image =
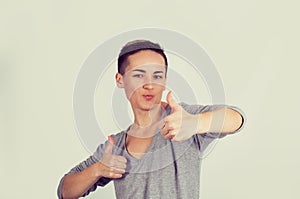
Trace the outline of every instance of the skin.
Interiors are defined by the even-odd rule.
[[[149,50],[142,50],[128,57],[129,65],[126,67],[124,76],[119,73],[116,74],[116,83],[119,88],[123,88],[128,99],[131,105],[134,115],[134,123],[140,126],[147,126],[151,124],[152,120],[156,119],[157,116],[159,116],[159,112],[161,101],[162,94],[165,89],[166,79],[166,74],[164,61],[163,57],[159,54],[153,51]],[[146,99],[145,95],[150,95],[154,97],[150,99]]]
[[[124,89],[126,95],[131,105],[134,115],[134,122],[127,134],[126,141],[126,147],[128,152],[134,157],[138,159],[142,158],[142,157],[148,148],[157,129],[162,126],[160,119],[164,109],[161,100],[162,94],[166,87],[166,69],[163,57],[159,54],[150,50],[142,50],[128,57],[129,65],[126,67],[124,76],[117,72],[116,77],[117,86]]]
[[[164,137],[173,141],[182,141],[187,139],[196,134],[200,134],[208,132],[230,133],[238,129],[242,123],[242,118],[240,114],[232,109],[222,108],[211,112],[207,112],[196,115],[192,115],[186,112],[173,98],[170,91],[167,96],[167,103],[161,101],[162,94],[166,87],[166,75],[164,59],[160,54],[150,50],[142,50],[128,57],[129,65],[126,67],[124,75],[117,73],[115,77],[117,86],[123,89],[131,105],[134,115],[134,122],[127,134],[126,141],[126,147],[128,152],[134,157],[138,159],[142,158],[150,145],[157,128]],[[122,156],[112,154],[113,141],[110,137],[110,141],[100,161],[80,172],[74,174],[70,174],[65,177],[62,188],[63,199],[78,198],[82,195],[96,182],[102,177],[115,178],[121,178],[125,171],[127,160]],[[161,119],[162,114],[167,104],[171,107],[172,111],[167,117]]]

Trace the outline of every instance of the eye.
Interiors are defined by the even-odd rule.
[[[133,77],[140,78],[144,77],[143,76],[143,74],[136,74],[134,75],[133,76]]]
[[[154,77],[153,75],[154,79],[162,79],[164,77],[160,75],[154,75]]]

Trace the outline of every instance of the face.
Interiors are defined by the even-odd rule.
[[[119,88],[124,88],[127,97],[130,102],[133,109],[138,109],[148,111],[152,109],[155,105],[160,104],[163,91],[165,90],[166,78],[166,70],[165,63],[163,57],[159,54],[153,51],[149,50],[142,50],[128,57],[129,65],[126,67],[124,75],[117,73],[116,78],[117,84]]]

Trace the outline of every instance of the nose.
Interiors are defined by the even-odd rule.
[[[149,90],[153,89],[153,85],[150,81],[150,83],[145,83],[143,86],[143,88]]]
[[[143,88],[146,89],[153,89],[153,84],[151,78],[151,76],[146,76],[144,80]]]

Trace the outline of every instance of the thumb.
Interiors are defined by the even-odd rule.
[[[114,144],[114,140],[112,136],[108,136],[108,144],[106,148],[105,149],[105,153],[113,154],[112,153],[112,152]]]
[[[178,105],[176,101],[174,99],[172,95],[172,93],[173,92],[169,91],[166,97],[167,102],[172,109],[172,111],[175,111],[177,109]]]

